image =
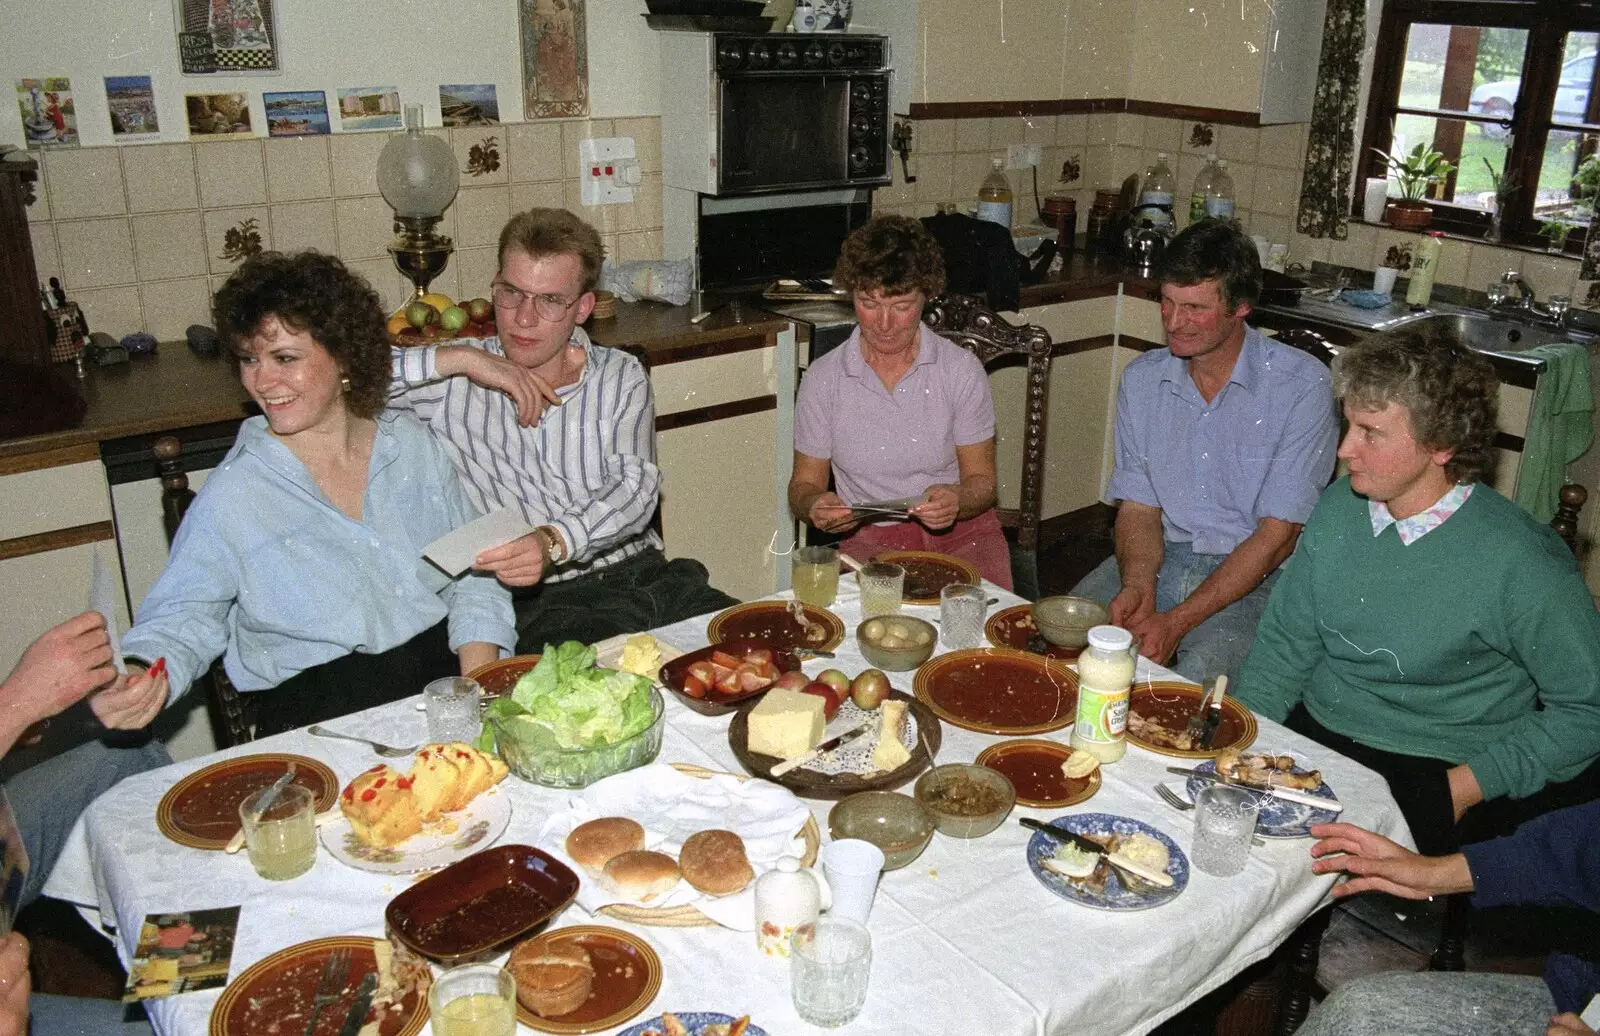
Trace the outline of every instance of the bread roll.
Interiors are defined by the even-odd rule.
[[[643,849],[645,844],[645,830],[636,821],[622,817],[605,817],[581,824],[570,833],[565,842],[565,850],[568,856],[593,875],[600,875],[609,861],[624,853]]]
[[[617,893],[642,902],[648,902],[672,891],[680,879],[679,865],[669,856],[658,852],[638,850],[623,853],[609,860],[604,866],[603,879],[607,886]]]
[[[755,878],[742,840],[737,834],[724,830],[713,829],[695,833],[686,840],[679,855],[679,864],[683,878],[699,891],[716,896],[728,895],[744,889]]]
[[[553,1017],[567,1014],[582,1006],[589,997],[595,972],[588,952],[575,941],[560,939],[560,932],[543,935],[520,944],[512,951],[506,966],[514,978],[519,1002],[540,1017]]]

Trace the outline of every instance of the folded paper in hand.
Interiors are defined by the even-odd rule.
[[[89,610],[97,611],[103,616],[109,640],[113,664],[119,674],[126,674],[125,663],[122,656],[115,599],[116,587],[100,551],[97,547],[94,552],[89,601]]]
[[[486,550],[501,546],[533,531],[533,527],[515,510],[502,508],[481,517],[438,538],[423,549],[422,554],[448,575],[455,577],[471,568],[477,555]]]

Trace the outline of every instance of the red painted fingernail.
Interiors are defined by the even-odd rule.
[[[158,658],[147,673],[153,679],[157,679],[164,675],[166,670],[166,664],[164,656]]]

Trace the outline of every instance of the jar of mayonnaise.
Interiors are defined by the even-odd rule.
[[[1136,661],[1133,639],[1129,631],[1115,626],[1104,625],[1091,628],[1088,633],[1088,645],[1078,657],[1079,684],[1076,720],[1070,739],[1072,747],[1085,750],[1105,763],[1118,761],[1126,752],[1125,732],[1131,685],[1134,678]]]

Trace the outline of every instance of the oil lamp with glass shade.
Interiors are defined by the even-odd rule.
[[[398,270],[415,284],[415,299],[427,294],[429,282],[445,268],[454,245],[450,237],[436,233],[435,228],[458,192],[459,173],[453,151],[445,141],[422,132],[422,105],[406,105],[404,111],[405,132],[390,139],[379,155],[377,170],[378,185],[383,198],[394,209],[396,237],[388,249]]]

